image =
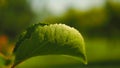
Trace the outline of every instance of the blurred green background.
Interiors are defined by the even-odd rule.
[[[78,61],[71,58],[59,56],[44,56],[33,58],[30,59],[19,65],[17,68],[34,68],[32,67],[41,68],[90,68],[120,68],[120,1],[118,0],[91,0],[93,1],[87,0],[0,0],[0,66],[3,67],[7,63],[3,61],[10,56],[16,42],[19,34],[25,30],[28,26],[34,23],[42,22],[45,23],[63,23],[75,28],[79,30],[85,39],[87,56],[88,60],[88,65],[84,65],[82,64]]]

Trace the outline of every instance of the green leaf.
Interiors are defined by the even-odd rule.
[[[49,24],[49,25],[38,23],[40,24],[35,24],[28,28],[27,31],[23,32],[20,37],[17,43],[14,51],[16,56],[16,57],[14,65],[15,66],[20,63],[27,59],[31,58],[32,57],[46,55],[62,55],[71,56],[80,60],[84,62],[85,64],[87,60],[86,61],[85,47],[83,38],[79,32],[75,29],[72,27],[66,26],[68,25],[60,24]]]
[[[1,67],[5,66],[5,62],[6,62],[4,58],[0,56],[0,68],[3,68]]]

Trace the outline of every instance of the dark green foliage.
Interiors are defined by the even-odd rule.
[[[8,35],[10,37],[16,37],[17,33],[18,34],[28,26],[31,22],[33,18],[33,14],[29,6],[29,4],[27,4],[26,0],[1,0],[0,3],[1,4],[0,7],[0,33],[2,33]]]

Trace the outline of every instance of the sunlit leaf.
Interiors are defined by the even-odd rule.
[[[68,25],[60,24],[49,24],[51,25],[42,24],[38,23],[40,24],[36,24],[27,29],[28,30],[22,33],[17,43],[14,51],[16,56],[15,62],[14,66],[29,58],[37,56],[48,55],[64,55],[71,56],[75,58],[79,59],[85,63],[86,63],[86,59],[84,43],[83,37],[81,35],[77,30],[72,27],[66,26]]]

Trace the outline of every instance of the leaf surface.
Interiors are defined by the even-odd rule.
[[[87,60],[86,61],[85,47],[83,38],[79,32],[75,29],[72,27],[66,26],[68,25],[60,24],[53,24],[45,25],[47,24],[42,24],[38,23],[40,24],[35,24],[27,29],[23,34],[22,33],[17,43],[14,51],[16,56],[15,62],[14,66],[20,63],[29,58],[37,56],[48,55],[61,55],[72,56],[72,57],[82,60],[85,64]]]

